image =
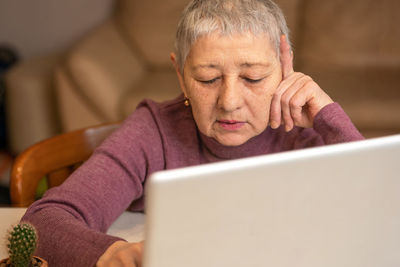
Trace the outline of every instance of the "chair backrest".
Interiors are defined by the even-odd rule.
[[[41,179],[46,178],[48,187],[60,185],[70,174],[86,160],[90,157],[94,150],[109,134],[120,126],[120,123],[111,123],[82,129],[55,136],[40,142],[28,148],[17,157],[12,168],[10,180],[10,194],[12,205],[18,207],[27,207],[35,201],[36,190]]]

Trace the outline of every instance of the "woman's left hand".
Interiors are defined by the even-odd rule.
[[[299,72],[294,72],[293,67],[293,54],[287,41],[284,35],[281,37],[280,52],[280,58],[282,69],[282,74],[283,78],[272,98],[270,114],[270,124],[272,128],[278,128],[281,124],[285,124],[285,130],[289,131],[295,126],[309,128],[313,126],[313,122],[316,115],[322,108],[331,103],[333,103],[332,99],[327,95],[311,77]]]
[[[96,267],[142,267],[142,260],[143,248],[144,242],[133,243],[129,243],[125,241],[120,240],[115,242],[105,251],[103,255],[101,255],[96,264]]]

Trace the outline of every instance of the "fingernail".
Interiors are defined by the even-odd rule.
[[[292,127],[291,127],[287,125],[285,125],[285,131],[288,132],[292,130]]]
[[[272,121],[270,122],[271,128],[275,129],[279,127],[278,123],[276,121]]]

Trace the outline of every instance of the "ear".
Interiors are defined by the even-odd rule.
[[[175,69],[176,73],[178,77],[179,83],[182,91],[185,97],[187,97],[186,89],[185,86],[183,77],[183,73],[181,71],[179,66],[177,62],[177,58],[175,53],[171,52],[173,53],[170,53],[170,58]]]

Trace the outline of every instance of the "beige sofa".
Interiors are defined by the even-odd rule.
[[[189,0],[151,0],[147,1],[131,0],[118,0],[113,17],[84,38],[58,59],[47,61],[48,65],[39,73],[39,65],[33,66],[40,78],[36,78],[36,84],[22,82],[30,77],[20,69],[29,70],[28,63],[23,63],[10,72],[7,79],[9,90],[16,92],[31,92],[8,97],[10,144],[13,152],[18,153],[32,143],[61,131],[68,131],[90,125],[111,121],[121,120],[134,110],[138,102],[145,97],[161,100],[173,97],[180,92],[174,71],[170,64],[169,55],[173,48],[175,28],[181,11]],[[351,1],[341,0],[328,1],[306,0],[277,0],[285,12],[291,31],[294,46],[296,70],[310,74],[335,100],[339,101],[366,137],[385,135],[400,132],[400,45],[399,18],[400,2],[396,0],[355,0]],[[29,99],[37,94],[41,101]],[[50,83],[49,75],[54,78]]]

